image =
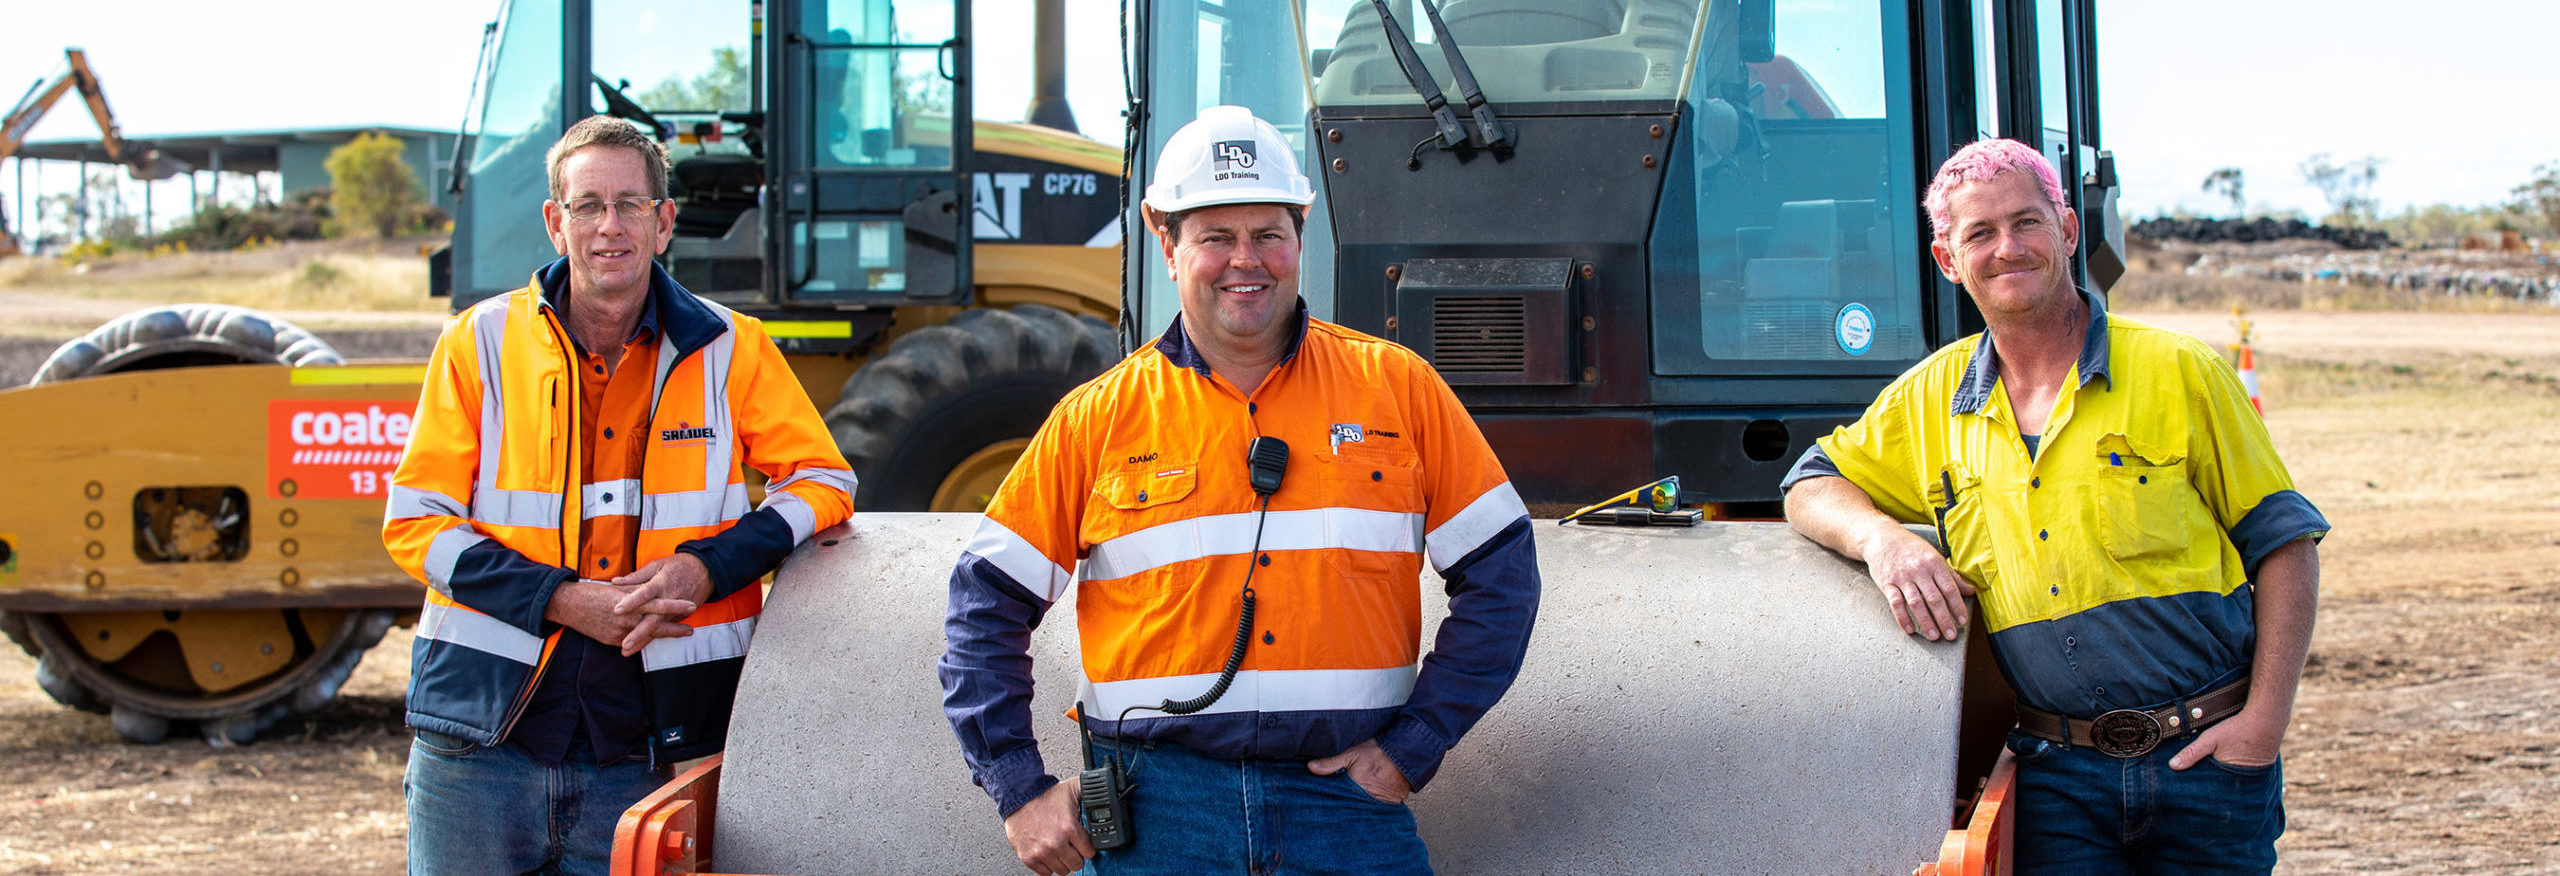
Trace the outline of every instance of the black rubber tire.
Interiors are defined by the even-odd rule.
[[[1105,321],[1028,303],[1009,310],[980,309],[963,312],[946,325],[925,328],[905,336],[850,377],[824,418],[841,451],[859,477],[855,506],[865,511],[924,511],[949,473],[964,459],[992,444],[1032,436],[1061,396],[1119,361],[1116,329]]]
[[[178,304],[145,309],[111,320],[84,336],[62,344],[39,368],[29,385],[121,372],[220,364],[285,364],[298,366],[336,364],[344,360],[328,343],[289,323],[246,308],[215,304]]]
[[[41,657],[41,651],[31,638],[27,628],[27,621],[23,616],[0,610],[0,635],[4,635],[30,657]]]

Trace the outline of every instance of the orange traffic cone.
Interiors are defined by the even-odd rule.
[[[2254,364],[2253,349],[2245,343],[2238,346],[2236,364],[2238,377],[2246,392],[2248,400],[2254,410],[2263,416],[2263,406],[2259,381]]]

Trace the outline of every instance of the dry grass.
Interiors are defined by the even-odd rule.
[[[44,298],[115,302],[133,306],[187,302],[225,303],[273,311],[349,311],[363,313],[443,313],[447,302],[429,297],[426,251],[440,241],[413,238],[382,241],[299,242],[251,251],[176,255],[123,254],[69,266],[53,259],[19,258],[0,264],[0,291]]]
[[[2236,305],[2255,310],[2421,311],[2426,312],[2552,312],[2551,305],[2486,295],[2450,296],[2419,291],[2333,283],[2304,283],[2240,277],[2196,276],[2172,272],[2130,271],[2107,293],[2111,310],[2224,310]]]

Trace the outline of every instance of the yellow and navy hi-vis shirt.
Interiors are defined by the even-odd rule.
[[[1007,814],[1052,785],[1032,735],[1029,630],[1073,580],[1084,674],[1081,718],[1097,735],[1167,741],[1237,760],[1328,757],[1373,736],[1415,788],[1427,784],[1447,750],[1508,690],[1525,651],[1540,591],[1527,511],[1469,414],[1429,365],[1403,347],[1306,317],[1301,305],[1289,353],[1250,397],[1208,369],[1177,320],[1156,342],[1061,400],[1001,488],[952,576],[941,672],[946,707],[974,779]],[[1241,671],[1220,699],[1199,713],[1173,717],[1145,708],[1199,696],[1213,685],[1233,645],[1244,578],[1253,563],[1256,616]],[[1255,436],[1277,436],[1291,447],[1285,479],[1259,522],[1245,452]],[[1451,613],[1417,672],[1421,565],[1426,556],[1447,581]]]
[[[1787,478],[1787,486],[1812,475],[1841,475],[1859,486],[1884,513],[1907,523],[1942,523],[1954,569],[1975,584],[1995,654],[2024,702],[2045,710],[2088,718],[2117,708],[2150,708],[2245,675],[2254,651],[2254,603],[2247,584],[2265,555],[2297,538],[2325,536],[2329,523],[2294,486],[2229,364],[2191,336],[2108,315],[2101,300],[2084,292],[2091,314],[2082,352],[2032,454],[2002,391],[1988,333],[1957,341],[1915,366],[1885,389],[1859,420],[1817,441]]]

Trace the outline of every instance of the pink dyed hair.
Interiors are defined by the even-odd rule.
[[[1934,240],[1945,241],[1952,221],[1949,202],[1949,191],[1961,183],[1989,180],[2004,172],[2029,169],[2034,174],[2057,213],[2067,212],[2070,208],[2055,167],[2036,149],[2013,139],[1982,139],[1963,147],[1942,164],[1926,192],[1923,205],[1931,223]]]

